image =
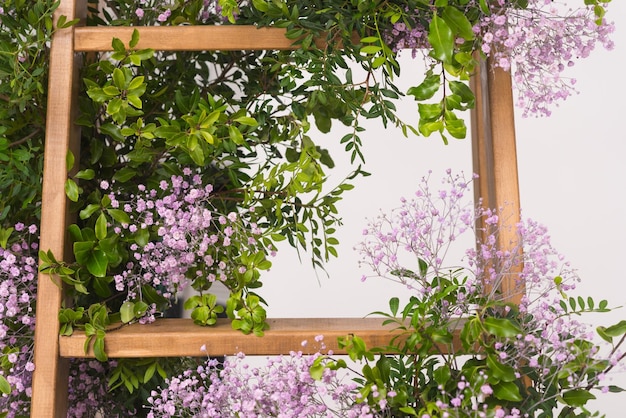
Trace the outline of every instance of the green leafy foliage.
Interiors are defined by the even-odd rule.
[[[43,167],[43,143],[45,131],[46,99],[48,84],[48,75],[49,43],[54,31],[52,24],[52,13],[58,8],[58,2],[53,0],[38,0],[32,1],[16,0],[4,3],[5,13],[0,14],[0,193],[0,225],[10,226],[18,220],[26,224],[37,223],[40,215],[41,185],[41,174]],[[76,23],[62,18],[59,27],[66,27]],[[18,14],[8,13],[14,7],[28,12]]]

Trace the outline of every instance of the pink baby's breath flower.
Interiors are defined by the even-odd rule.
[[[485,395],[491,395],[493,392],[493,390],[489,384],[485,384],[480,387],[481,392]]]
[[[169,9],[166,10],[166,11],[160,14],[159,15],[157,18],[158,21],[162,23],[167,21],[171,14],[171,10]]]

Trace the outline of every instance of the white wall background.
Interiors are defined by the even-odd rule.
[[[601,322],[610,324],[626,317],[626,280],[622,264],[626,251],[626,165],[623,160],[626,155],[626,114],[623,103],[626,96],[624,69],[626,65],[626,2],[617,0],[611,3],[608,18],[616,23],[615,48],[611,53],[599,49],[571,69],[570,75],[578,80],[580,94],[567,100],[547,119],[522,119],[520,115],[516,119],[521,202],[524,216],[538,220],[549,227],[555,247],[566,256],[579,271],[583,281],[579,288],[581,294],[610,300],[612,306],[625,305],[622,309],[600,317]],[[400,132],[373,124],[364,135],[366,168],[373,175],[359,180],[340,206],[345,223],[340,233],[340,257],[328,263],[327,272],[314,272],[305,256],[300,264],[295,252],[287,247],[281,249],[272,269],[266,276],[261,294],[267,299],[269,317],[359,317],[376,310],[385,310],[389,298],[402,290],[387,282],[371,280],[363,283],[359,279],[363,272],[357,266],[358,257],[351,247],[360,240],[367,218],[373,218],[380,208],[389,209],[398,206],[400,196],[410,196],[416,189],[418,180],[431,168],[436,176],[447,168],[472,173],[470,140],[456,141],[445,147],[439,138],[403,137]],[[626,394],[604,396],[598,401],[608,418],[625,417]],[[403,84],[416,85],[422,75],[419,60],[403,66]],[[333,133],[319,139],[329,148],[338,150],[333,154],[337,162],[343,154],[337,144],[343,133]],[[407,122],[413,116],[414,107],[411,99],[403,109]],[[626,373],[621,371],[612,382],[626,387]],[[347,164],[339,164],[337,178],[348,170]],[[568,0],[571,5],[582,4],[582,0]]]

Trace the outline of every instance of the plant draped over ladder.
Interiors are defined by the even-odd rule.
[[[387,347],[367,347],[359,335],[351,335],[339,341],[359,368],[324,351],[323,335],[315,337],[321,351],[305,357],[300,351],[268,362],[267,367],[249,369],[236,358],[217,368],[214,359],[168,380],[167,385],[153,392],[148,400],[153,418],[208,416],[271,417],[290,416],[325,417],[456,417],[585,417],[596,416],[587,405],[597,391],[621,392],[621,388],[610,385],[609,373],[624,360],[623,344],[626,337],[626,321],[597,329],[598,335],[608,343],[603,348],[594,342],[594,331],[578,319],[584,314],[609,312],[608,302],[570,296],[580,278],[551,244],[546,227],[527,219],[516,225],[499,225],[500,212],[467,203],[467,194],[471,192],[471,181],[450,172],[436,191],[428,177],[423,178],[413,200],[402,199],[401,206],[372,220],[364,231],[364,239],[356,249],[371,275],[364,275],[362,279],[381,278],[399,283],[404,306],[396,296],[389,301],[389,312],[380,312],[397,331]],[[465,236],[477,234],[482,238],[470,242],[462,264],[448,264],[447,255],[462,250]],[[505,252],[497,249],[498,235],[515,230],[516,246]],[[509,294],[496,289],[513,273],[519,278]],[[338,371],[348,368],[357,374],[353,382],[345,382]],[[519,306],[510,300],[521,295]]]
[[[60,3],[52,0],[0,0],[0,16],[0,252],[1,348],[0,415],[25,416],[29,405],[36,284],[34,267],[39,260],[41,272],[58,274],[65,284],[67,304],[59,313],[62,334],[71,335],[77,328],[86,332],[100,362],[73,362],[70,391],[72,416],[92,416],[98,410],[109,416],[125,413],[143,414],[149,392],[188,361],[155,359],[108,361],[104,346],[105,332],[122,324],[150,322],[170,309],[180,291],[192,287],[197,293],[184,303],[196,324],[212,326],[223,312],[236,330],[261,336],[267,328],[261,277],[282,240],[308,255],[318,268],[337,253],[336,230],[342,224],[337,205],[355,177],[365,175],[362,145],[365,119],[376,119],[409,135],[466,138],[466,126],[461,114],[474,106],[474,95],[466,83],[483,57],[512,74],[518,102],[525,115],[547,116],[554,105],[576,91],[565,70],[599,44],[610,49],[613,26],[603,18],[609,0],[586,0],[575,12],[550,1],[467,0],[357,1],[114,0],[90,3],[86,25],[142,26],[159,25],[251,25],[283,28],[297,48],[287,51],[237,51],[163,52],[137,48],[140,33],[135,32],[129,44],[113,38],[111,52],[84,55],[77,123],[81,128],[80,155],[68,154],[66,192],[76,219],[69,230],[74,260],[61,260],[35,243],[40,211],[49,49],[54,31],[78,23],[61,16],[54,28],[52,15]],[[339,138],[355,167],[342,181],[330,185],[328,170],[334,167],[333,157],[312,132],[328,133],[338,125],[348,133]],[[395,83],[401,71],[398,54],[411,54],[426,61],[426,69],[405,92]],[[403,122],[396,113],[396,101],[405,95],[416,99],[415,118]],[[224,306],[218,305],[213,286],[223,283],[231,294]]]

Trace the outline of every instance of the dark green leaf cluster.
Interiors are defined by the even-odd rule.
[[[417,0],[405,2],[351,1],[311,1],[254,1],[250,19],[254,24],[285,26],[292,37],[303,46],[310,62],[314,64],[321,59],[324,65],[333,65],[335,74],[343,67],[341,62],[334,63],[337,55],[359,65],[367,75],[361,86],[353,85],[351,89],[360,95],[344,101],[351,107],[356,106],[360,116],[376,118],[400,126],[405,134],[409,131],[427,136],[437,131],[447,143],[446,133],[455,138],[466,138],[466,125],[457,112],[474,108],[474,95],[465,83],[476,69],[475,53],[480,55],[480,45],[472,28],[482,17],[491,13],[488,5],[462,0],[446,0],[431,2]],[[392,29],[398,22],[409,28],[424,29],[429,36],[417,45],[429,59],[426,78],[417,86],[406,92],[418,101],[417,130],[399,120],[395,113],[395,106],[392,100],[404,94],[394,85],[394,76],[401,74],[397,58],[397,50]],[[324,46],[322,57],[307,48],[316,40]],[[443,98],[437,103],[426,103],[437,93]],[[347,73],[348,85],[352,84],[352,74]],[[336,53],[337,48],[341,48],[341,54]]]
[[[0,196],[0,225],[11,226],[19,221],[26,224],[37,223],[40,215],[39,205],[41,198],[41,176],[43,165],[43,146],[46,118],[46,97],[48,86],[48,66],[50,39],[53,33],[52,14],[60,3],[53,0],[11,0],[2,2],[4,13],[0,14]],[[59,22],[58,28],[74,24],[64,19]]]

